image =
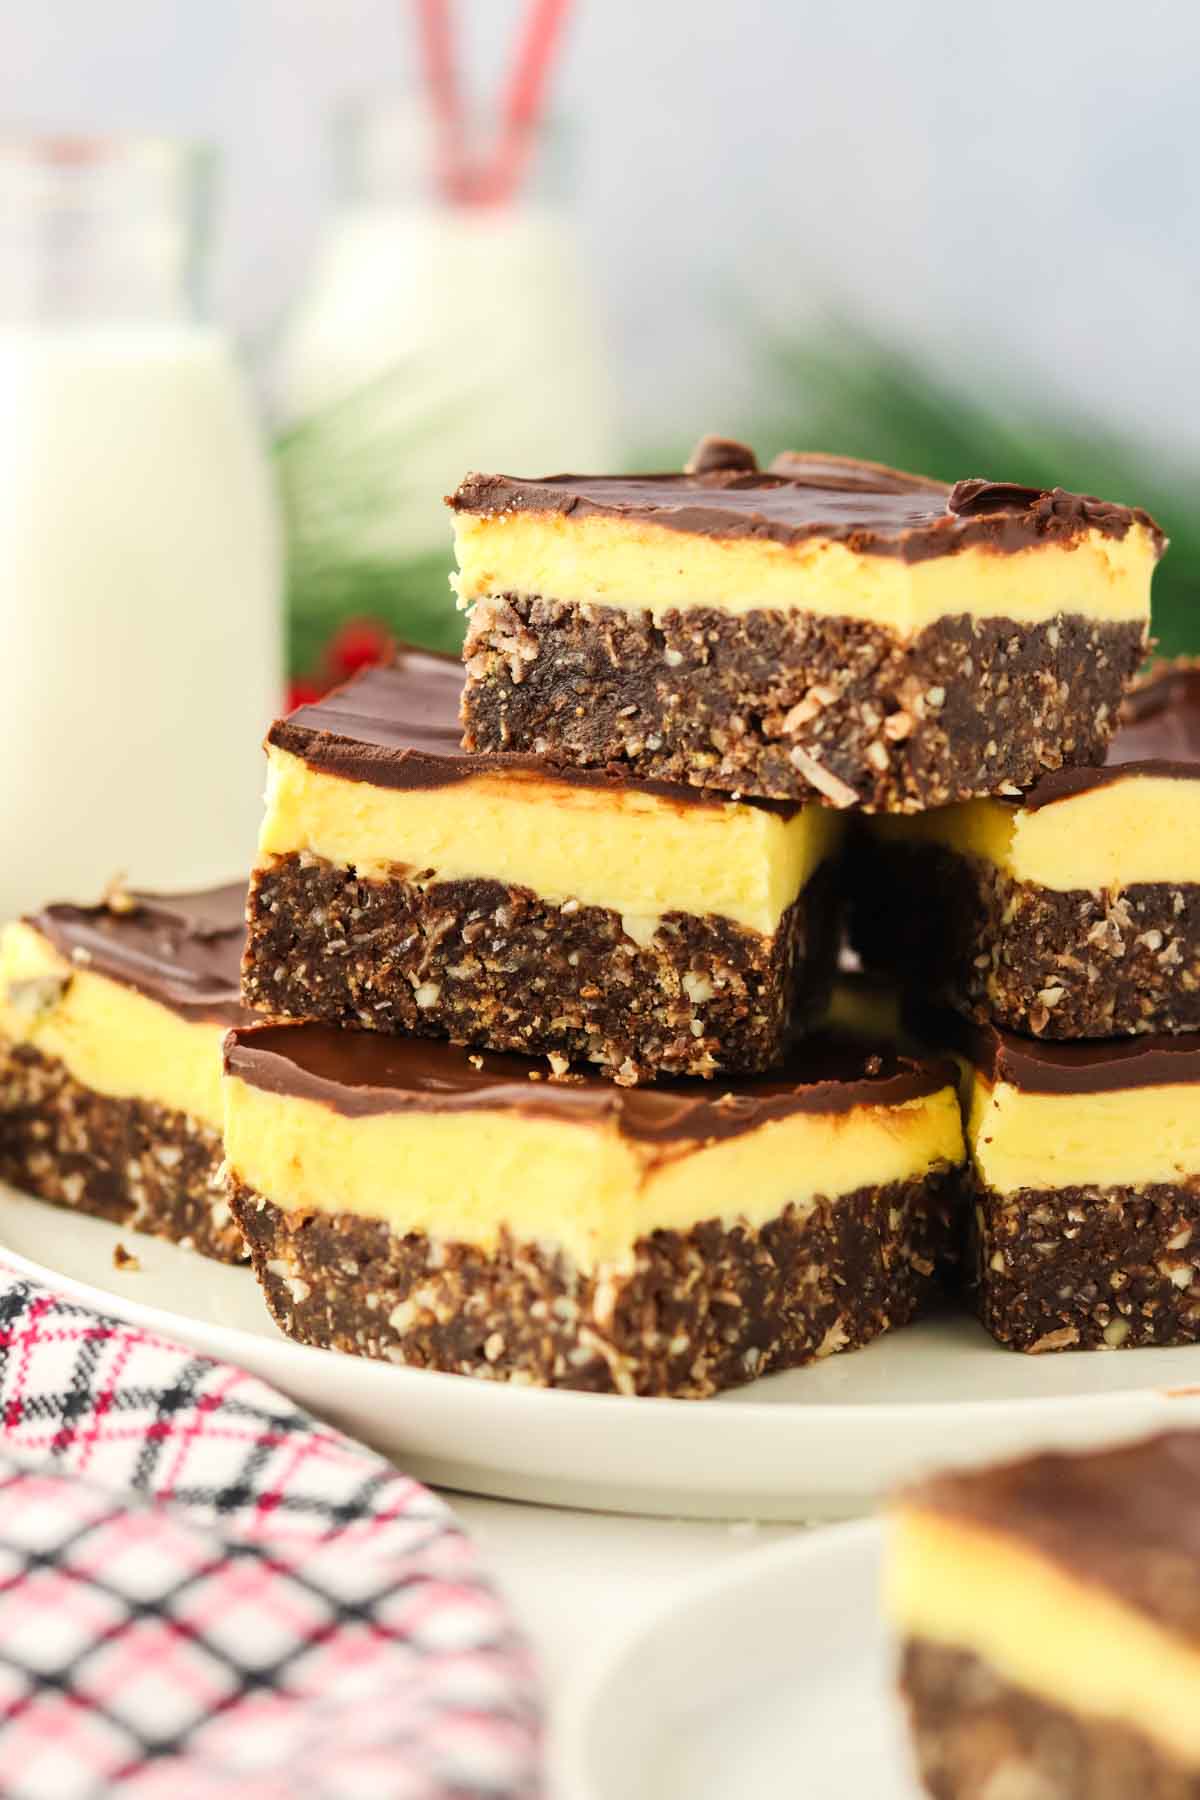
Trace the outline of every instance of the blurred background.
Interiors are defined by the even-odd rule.
[[[975,472],[1077,485],[1160,508],[1175,543],[1162,580],[1162,631],[1173,647],[1190,639],[1183,596],[1200,575],[1190,496],[1200,453],[1196,93],[1200,84],[1200,8],[1180,0],[1129,8],[1115,0],[1010,0],[1003,9],[950,7],[940,0],[825,7],[789,0],[578,0],[567,19],[545,95],[557,142],[537,147],[533,195],[563,209],[577,240],[597,350],[588,399],[612,416],[563,418],[547,447],[579,467],[610,434],[623,461],[671,465],[706,428],[746,434],[765,450],[815,443],[954,476]],[[237,332],[278,427],[329,383],[298,367],[280,374],[288,320],[323,281],[395,279],[387,244],[363,245],[354,271],[318,267],[340,212],[366,197],[367,174],[348,168],[346,102],[426,92],[418,6],[394,0],[47,0],[8,12],[0,110],[7,121],[54,129],[152,129],[211,141],[221,152],[220,195],[209,298]],[[514,0],[458,0],[453,51],[475,115],[498,104],[528,8]],[[470,321],[481,354],[517,331],[528,292],[510,266]],[[448,433],[462,369],[423,379],[408,422],[418,463],[421,434]],[[374,200],[425,201],[415,146],[393,145],[397,168],[376,170]],[[395,327],[395,358],[437,353],[436,334],[410,304]],[[444,251],[409,241],[409,280],[429,279]],[[299,669],[318,635],[298,621],[291,658]],[[340,297],[348,336],[358,329],[348,293]],[[528,247],[546,277],[546,245]]]
[[[1157,581],[1157,631],[1164,650],[1200,649],[1200,533],[1193,501],[1200,461],[1197,177],[1200,10],[1188,0],[1057,0],[964,9],[933,0],[823,6],[788,0],[463,0],[46,0],[7,11],[0,117],[12,131],[163,134],[207,145],[187,277],[205,314],[228,333],[269,441],[284,517],[288,672],[302,695],[375,654],[383,630],[454,648],[461,628],[446,591],[449,530],[440,497],[470,465],[528,473],[587,466],[672,467],[706,429],[746,437],[764,458],[785,447],[832,448],[953,478],[973,474],[1073,487],[1150,507],[1174,543]]]

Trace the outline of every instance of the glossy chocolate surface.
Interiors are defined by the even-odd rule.
[[[725,440],[704,439],[683,473],[607,476],[564,474],[528,479],[501,474],[470,473],[447,503],[456,511],[485,515],[526,512],[575,517],[599,516],[725,539],[767,539],[789,546],[815,537],[842,542],[859,553],[895,556],[913,563],[978,544],[1008,554],[1047,541],[1071,541],[1092,530],[1121,539],[1136,521],[1149,529],[1164,548],[1162,531],[1144,511],[1054,489],[1044,490],[975,478],[951,485],[856,459],[796,452],[783,453],[765,472],[755,467],[752,451]]]
[[[954,1069],[942,1060],[914,1061],[875,1046],[826,1037],[805,1039],[782,1070],[767,1076],[715,1080],[665,1079],[646,1086],[621,1087],[587,1074],[549,1080],[544,1061],[465,1049],[435,1040],[396,1038],[373,1032],[301,1024],[252,1026],[231,1032],[226,1040],[226,1071],[267,1092],[320,1102],[351,1118],[402,1112],[509,1111],[588,1124],[612,1121],[628,1137],[655,1142],[727,1139],[796,1113],[842,1115],[859,1106],[894,1106],[954,1084]]]
[[[990,1024],[978,1024],[950,1011],[913,1007],[906,1011],[905,1022],[920,1042],[950,1049],[965,1057],[990,1083],[1003,1083],[1028,1092],[1076,1095],[1167,1085],[1200,1083],[1200,1033],[1144,1034],[1120,1038],[1061,1041],[1021,1036]]]
[[[453,771],[464,760],[458,712],[464,677],[461,661],[451,656],[401,646],[390,665],[366,668],[316,702],[306,704],[271,726],[266,740],[306,758],[352,778],[380,780],[379,774],[359,775],[358,764],[393,765],[395,786],[439,786],[464,777]],[[442,764],[448,767],[444,778],[437,774]]]
[[[240,967],[245,935],[246,883],[241,882],[213,889],[170,895],[133,894],[116,896],[96,906],[51,904],[26,920],[69,961],[135,989],[187,1018],[234,1025],[255,1016],[240,1006]]]

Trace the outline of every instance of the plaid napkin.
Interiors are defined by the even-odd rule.
[[[441,1501],[374,1455],[314,1420],[257,1379],[100,1314],[21,1277],[0,1260],[0,1791],[7,1800],[95,1800],[115,1792],[141,1800],[535,1800],[540,1726],[531,1664],[469,1543]]]

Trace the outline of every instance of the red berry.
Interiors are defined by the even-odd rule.
[[[348,620],[333,636],[326,651],[326,662],[338,679],[343,679],[365,668],[379,664],[390,656],[392,647],[389,635],[382,625],[368,618]]]
[[[288,686],[286,700],[286,711],[289,713],[303,706],[314,703],[320,699],[324,690],[311,679],[299,678],[291,681]]]

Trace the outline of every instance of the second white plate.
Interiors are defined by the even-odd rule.
[[[16,1267],[97,1306],[254,1371],[351,1434],[402,1460],[407,1471],[428,1483],[501,1497],[610,1510],[698,1517],[809,1520],[864,1512],[888,1487],[950,1461],[979,1461],[1053,1445],[1083,1446],[1200,1419],[1200,1348],[1024,1357],[1002,1350],[965,1316],[929,1320],[858,1351],[703,1402],[636,1399],[524,1388],[378,1363],[290,1343],[271,1324],[252,1276],[115,1227],[50,1207],[0,1187],[0,1249]],[[137,1254],[139,1269],[117,1270],[112,1257],[118,1241]]]
[[[563,1800],[777,1800],[918,1800],[893,1681],[892,1659],[877,1606],[882,1534],[877,1524],[829,1529],[749,1555],[690,1585],[568,1697],[555,1748],[556,1794]]]

